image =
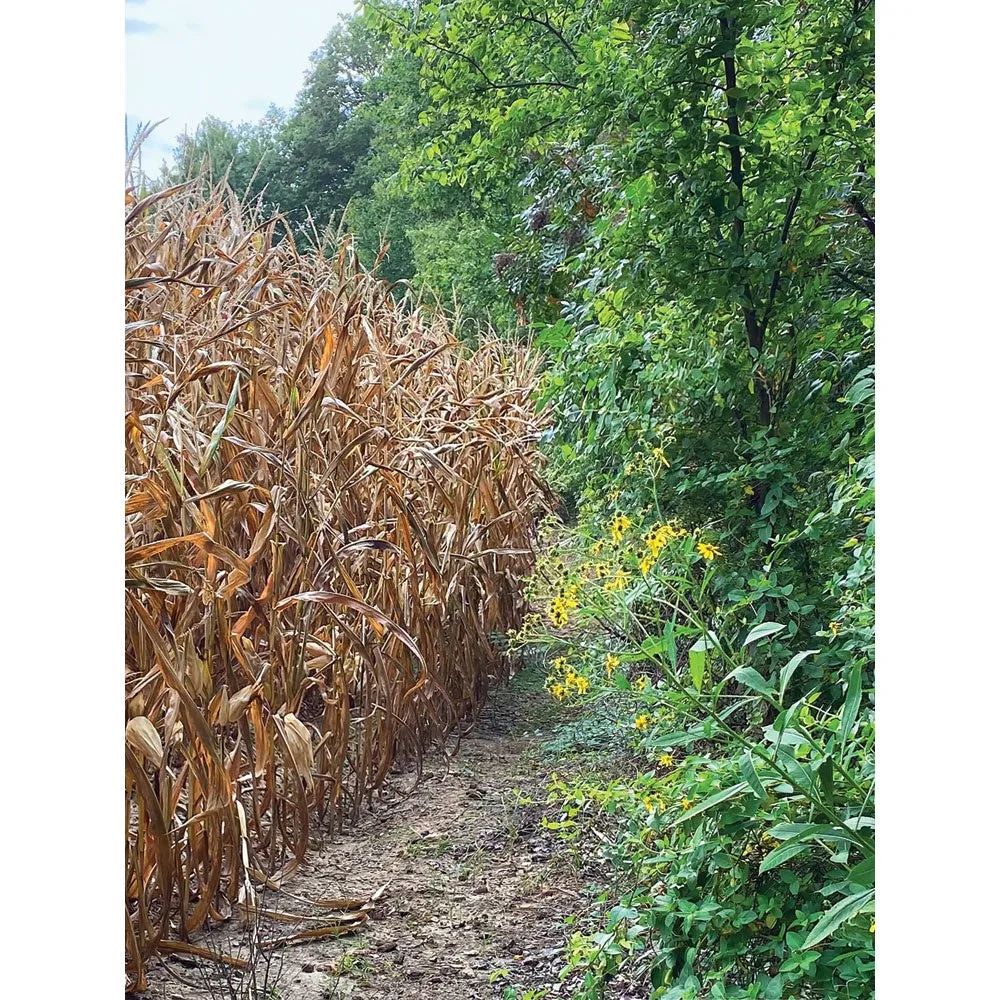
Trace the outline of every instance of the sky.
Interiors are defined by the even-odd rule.
[[[234,122],[259,120],[271,104],[289,108],[301,87],[310,57],[342,15],[355,9],[353,0],[219,0],[126,0],[126,110],[128,131],[133,133],[136,123],[167,119],[143,145],[143,170],[154,177],[164,159],[170,159],[178,135],[210,115]]]

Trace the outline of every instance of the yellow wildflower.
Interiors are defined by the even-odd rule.
[[[830,622],[828,626],[829,630],[834,637],[837,635],[842,623],[838,621]]]
[[[710,561],[721,555],[721,551],[715,546],[710,543],[698,543],[696,547],[698,552],[705,560]]]
[[[562,701],[566,695],[566,688],[561,684],[554,684],[551,689],[552,694],[557,700]]]
[[[609,566],[605,563],[595,563],[593,566],[593,570],[595,579],[600,580],[609,574],[610,570]]]
[[[660,765],[664,767],[672,767],[674,764],[674,760],[670,754],[664,754],[660,756],[659,761]]]
[[[626,589],[628,582],[628,576],[619,568],[615,575],[604,584],[604,589],[609,592],[620,591]]]
[[[874,918],[873,918],[870,925],[869,931],[873,934],[875,933],[875,922]]]
[[[640,692],[644,691],[647,687],[649,682],[647,677],[643,675],[636,680],[635,686],[636,690]]]
[[[634,726],[637,730],[642,731],[647,730],[649,723],[649,717],[645,714],[641,714],[634,720]]]
[[[590,553],[594,555],[598,554],[602,551],[604,543],[600,539],[591,545],[590,549]]]
[[[548,616],[552,624],[556,627],[561,627],[567,624],[569,620],[569,609],[564,598],[557,596],[553,600],[548,613]]]
[[[664,540],[659,536],[654,534],[646,537],[646,544],[650,551],[651,558],[655,560],[664,546]]]
[[[620,660],[614,653],[609,653],[606,658],[605,665],[607,675],[610,677],[614,671],[620,664]]]
[[[608,528],[613,543],[618,544],[623,538],[625,533],[631,525],[632,521],[627,515],[619,514],[609,524]]]
[[[641,573],[645,576],[649,574],[654,565],[655,561],[654,557],[650,555],[646,555],[640,559],[639,565]]]
[[[553,662],[553,668],[560,672],[565,671],[568,666],[568,661],[566,657],[557,657]]]
[[[681,805],[682,809],[686,811],[692,808],[693,802],[684,795],[681,800]]]
[[[652,450],[652,455],[659,460],[662,465],[669,468],[669,463],[666,458],[662,448],[657,447]]]
[[[648,548],[653,559],[657,558],[660,552],[672,538],[680,537],[682,531],[668,524],[654,526],[648,533],[645,540]]]
[[[583,694],[589,689],[589,682],[587,678],[581,675],[576,675],[574,679],[577,690],[579,694]]]

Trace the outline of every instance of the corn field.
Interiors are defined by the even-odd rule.
[[[306,857],[311,823],[335,829],[357,817],[398,756],[419,764],[422,750],[460,734],[481,706],[491,681],[509,670],[492,638],[518,624],[524,607],[519,580],[531,569],[534,523],[552,502],[538,474],[541,421],[530,398],[535,375],[530,357],[498,342],[470,350],[453,338],[444,316],[418,308],[357,264],[348,240],[331,255],[297,250],[281,220],[259,220],[221,186],[207,196],[188,185],[140,199],[126,191],[125,629],[126,969],[132,989],[146,988],[146,962],[156,950],[183,949],[197,929],[254,906],[255,887],[280,884]]]

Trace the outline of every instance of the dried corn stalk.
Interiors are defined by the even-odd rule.
[[[336,826],[354,817],[400,753],[416,758],[431,741],[442,742],[480,708],[492,677],[504,670],[490,637],[517,624],[523,608],[519,580],[530,568],[534,523],[550,499],[537,474],[539,419],[530,398],[535,372],[525,353],[491,342],[471,353],[453,338],[443,317],[394,300],[387,285],[359,268],[346,241],[332,259],[277,240],[276,222],[256,225],[222,188],[206,200],[187,186],[142,200],[126,194],[126,774],[126,965],[135,989],[143,989],[148,956],[247,903],[248,879],[271,885],[291,873],[306,854],[310,819]]]

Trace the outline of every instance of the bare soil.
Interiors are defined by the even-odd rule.
[[[552,702],[529,672],[493,696],[476,727],[450,759],[440,752],[425,756],[422,777],[413,792],[413,773],[394,774],[359,825],[321,843],[283,893],[267,893],[265,907],[303,913],[295,898],[371,897],[384,887],[362,928],[346,936],[290,945],[273,952],[271,976],[281,964],[277,995],[283,1000],[332,1000],[336,998],[478,1000],[515,995],[534,989],[551,998],[572,996],[571,984],[559,981],[567,917],[589,911],[584,882],[559,841],[541,826],[548,781],[559,760],[542,747],[551,734]],[[149,996],[166,998],[231,997],[223,981],[206,982],[205,963],[177,955],[166,957],[151,969]],[[239,932],[234,925],[203,933],[194,944],[238,954]],[[264,929],[277,937],[301,928],[285,924]]]

